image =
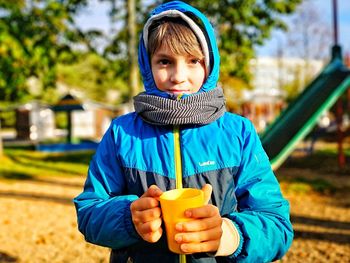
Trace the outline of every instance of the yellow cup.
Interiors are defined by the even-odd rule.
[[[191,219],[185,217],[184,213],[186,209],[200,207],[204,205],[204,193],[201,189],[187,188],[177,189],[167,191],[163,193],[160,197],[160,201],[163,219],[165,224],[167,239],[169,250],[175,253],[181,254],[180,246],[175,240],[175,235],[177,232],[175,229],[175,225],[180,222],[190,221]]]

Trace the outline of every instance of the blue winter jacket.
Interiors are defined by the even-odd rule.
[[[114,119],[104,136],[91,162],[83,192],[74,199],[77,211],[79,228],[88,242],[112,248],[111,262],[125,262],[130,259],[134,262],[178,262],[179,257],[168,250],[165,235],[156,243],[150,243],[143,241],[136,231],[131,220],[130,204],[144,193],[150,185],[157,184],[163,191],[175,188],[175,161],[174,154],[176,145],[181,146],[182,180],[183,187],[201,188],[206,183],[213,185],[213,192],[210,203],[218,207],[221,215],[232,220],[240,234],[240,245],[234,254],[226,257],[213,257],[205,253],[200,253],[187,256],[187,262],[269,262],[282,257],[291,245],[293,232],[289,217],[289,204],[281,195],[279,185],[271,169],[268,158],[250,121],[246,119],[230,113],[226,113],[214,122],[206,125],[184,125],[179,128],[179,141],[174,140],[174,126],[154,126],[144,122],[138,114],[131,113]],[[208,36],[211,54],[211,73],[199,92],[203,92],[215,88],[219,75],[219,56],[212,27],[204,15],[192,7],[181,2],[170,2],[155,9],[151,15],[170,9],[175,9],[199,18]],[[147,54],[141,37],[139,49],[139,63],[147,93],[165,97],[168,95],[156,88],[152,75]]]

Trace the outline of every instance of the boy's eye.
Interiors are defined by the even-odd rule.
[[[167,59],[160,59],[158,63],[161,65],[166,65],[170,64],[170,61]]]
[[[201,62],[201,60],[197,58],[192,58],[191,61],[192,64],[197,64]]]

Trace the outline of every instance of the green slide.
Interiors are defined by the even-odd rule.
[[[342,62],[341,50],[340,46],[334,46],[332,50],[332,59],[319,75],[305,89],[280,115],[261,135],[262,144],[270,159],[272,167],[275,170],[283,163],[295,148],[300,141],[308,134],[315,125],[320,115],[331,107],[337,100],[350,86],[350,71]]]

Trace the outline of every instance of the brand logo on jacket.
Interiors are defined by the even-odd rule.
[[[201,167],[205,166],[216,165],[214,164],[217,162],[213,161],[208,160],[210,161],[200,162],[199,161],[199,166],[201,166]]]

